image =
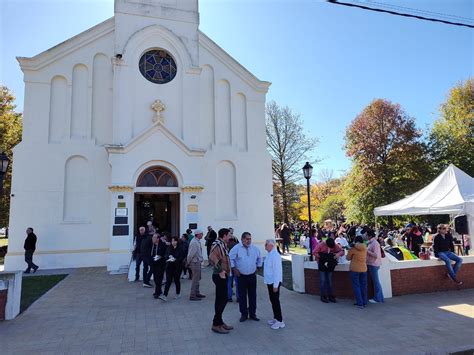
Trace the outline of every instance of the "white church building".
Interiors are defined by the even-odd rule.
[[[266,149],[265,100],[270,83],[259,80],[199,30],[198,0],[115,0],[115,16],[31,58],[18,57],[24,76],[25,92],[23,141],[14,149],[9,248],[5,263],[5,270],[25,269],[23,245],[26,227],[33,227],[39,239],[34,259],[41,269],[95,266],[106,266],[110,272],[129,267],[134,233],[150,219],[161,230],[178,236],[189,229],[233,227],[237,236],[246,230],[252,233],[254,242],[262,247],[265,239],[273,236],[273,217],[271,159]]]

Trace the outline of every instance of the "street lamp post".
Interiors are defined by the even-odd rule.
[[[306,162],[305,166],[303,168],[303,174],[307,181],[307,190],[308,210],[308,214],[309,236],[309,247],[310,261],[313,261],[312,249],[311,229],[311,214],[310,193],[310,180],[312,173],[313,167],[308,163],[310,162]]]

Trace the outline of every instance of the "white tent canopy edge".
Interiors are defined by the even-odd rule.
[[[384,206],[376,207],[374,211],[375,216],[414,215],[447,214],[452,216],[463,215],[467,215],[470,233],[472,234],[474,227],[474,179],[451,163],[440,175],[424,188],[398,201]]]

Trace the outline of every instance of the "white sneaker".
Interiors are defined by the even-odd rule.
[[[272,320],[267,321],[267,324],[271,326],[275,324],[277,321],[276,319],[272,319]]]
[[[143,283],[143,287],[148,288],[152,288],[153,286],[151,284]]]
[[[181,298],[181,296],[182,295],[178,294],[173,298],[177,300]]]
[[[374,304],[379,303],[373,299],[369,299],[369,301],[367,302]]]
[[[162,295],[159,296],[159,300],[160,299],[163,301],[167,301],[167,297],[166,296],[162,294]]]
[[[271,328],[277,330],[275,329],[283,328],[285,327],[285,323],[283,322],[276,321],[271,327]]]

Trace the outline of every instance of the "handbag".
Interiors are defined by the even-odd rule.
[[[318,264],[318,269],[321,271],[326,272],[330,272],[334,271],[335,267],[337,266],[338,262],[334,257],[334,253],[324,253],[320,252],[319,254],[320,256]]]

